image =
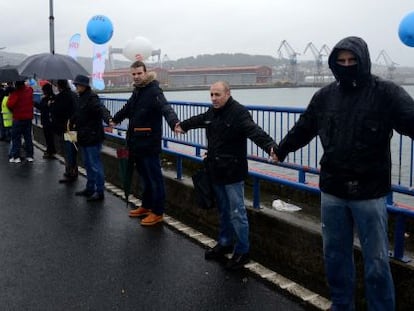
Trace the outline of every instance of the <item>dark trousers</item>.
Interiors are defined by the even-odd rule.
[[[21,138],[24,137],[25,156],[33,158],[33,154],[34,152],[33,148],[32,133],[32,119],[28,120],[13,120],[13,124],[11,133],[12,139],[11,157],[16,158],[20,157],[21,143]]]
[[[161,215],[164,213],[165,205],[165,190],[163,177],[161,167],[160,158],[158,154],[153,156],[135,157],[134,159],[142,188],[142,205],[144,208],[151,209],[154,214]]]
[[[68,177],[77,177],[78,175],[78,163],[77,159],[78,155],[78,151],[74,144],[70,142],[64,140],[63,133],[61,134],[57,134],[57,136],[59,144],[60,151],[61,151],[64,157],[65,161],[65,171],[64,175]]]
[[[51,155],[56,153],[55,138],[55,137],[54,133],[51,127],[46,125],[47,126],[43,125],[43,131],[45,139],[46,147],[46,153]]]

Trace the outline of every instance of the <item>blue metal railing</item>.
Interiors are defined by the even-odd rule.
[[[253,179],[253,208],[260,208],[260,181],[267,181],[286,185],[297,189],[314,193],[320,193],[318,186],[319,168],[318,164],[322,153],[322,149],[319,139],[315,138],[308,145],[293,153],[289,154],[284,163],[269,164],[267,160],[267,154],[249,140],[247,148],[249,163],[249,174]],[[394,248],[392,257],[402,261],[406,261],[404,254],[404,239],[406,217],[414,217],[413,198],[414,194],[413,185],[414,145],[411,139],[395,133],[391,145],[393,164],[392,173],[392,192],[387,199],[389,213],[397,215],[394,233]],[[206,148],[207,143],[204,129],[193,130],[184,135],[176,136],[164,121],[163,128],[163,151],[173,155],[177,158],[177,179],[182,178],[182,159],[185,158],[202,162],[202,155]],[[255,106],[247,106],[255,122],[277,141],[281,140],[303,112],[305,108]],[[191,116],[204,112],[209,108],[211,104],[189,102],[169,101],[181,121]],[[101,100],[113,115],[124,105],[127,100],[102,97]],[[125,131],[128,124],[126,120],[115,129],[111,135],[119,137],[125,137]]]
[[[306,146],[288,156],[284,163],[280,163],[276,166],[267,163],[267,154],[253,143],[249,141],[247,146],[249,163],[249,174],[253,179],[253,207],[260,208],[260,180],[283,184],[301,190],[319,193],[320,191],[317,185],[319,172],[319,163],[322,148],[319,139],[315,138]],[[402,261],[408,260],[404,257],[404,239],[406,217],[414,217],[414,209],[411,205],[414,194],[413,185],[413,164],[414,160],[413,141],[409,138],[395,133],[391,143],[393,164],[392,173],[392,191],[387,200],[389,213],[397,215],[394,233],[394,248],[392,257]],[[247,106],[255,122],[279,142],[298,119],[304,108],[256,106]],[[206,147],[206,137],[203,129],[193,130],[185,135],[176,137],[164,122],[163,135],[163,150],[177,157],[177,178],[181,178],[182,174],[181,161],[185,157],[201,162],[201,153]],[[206,103],[196,103],[172,101],[170,103],[181,120],[206,111],[210,105]],[[118,104],[125,102],[125,100],[102,98],[105,104],[114,114],[119,108]],[[120,129],[125,129],[127,124],[123,124]]]

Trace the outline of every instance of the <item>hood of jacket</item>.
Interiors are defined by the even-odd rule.
[[[341,84],[341,78],[340,73],[339,66],[336,62],[339,51],[343,50],[347,50],[352,52],[356,56],[357,60],[357,65],[356,75],[352,86],[357,87],[364,84],[370,79],[371,75],[371,62],[368,47],[366,43],[363,39],[354,36],[350,36],[343,39],[336,44],[331,53],[328,60],[329,67],[338,83]]]
[[[142,83],[138,84],[134,83],[134,87],[138,88],[142,88],[145,87],[152,82],[156,80],[156,73],[154,72],[147,72],[146,77]]]

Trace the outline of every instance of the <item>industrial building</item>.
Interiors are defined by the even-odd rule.
[[[265,66],[245,66],[241,67],[216,67],[202,68],[180,69],[168,70],[168,87],[182,87],[203,86],[207,86],[218,80],[223,80],[228,81],[230,85],[234,86],[237,85],[250,86],[268,84],[272,83],[272,68]]]
[[[133,81],[130,70],[130,68],[124,68],[120,69],[116,69],[111,71],[105,71],[103,77],[105,82],[105,86],[118,88],[121,87],[129,87],[132,85]],[[168,81],[168,70],[158,67],[153,68],[147,68],[148,71],[152,71],[156,73],[157,79],[161,85],[167,85]]]
[[[265,66],[244,66],[242,67],[215,67],[203,68],[177,69],[167,70],[159,67],[153,68],[148,68],[148,71],[155,71],[157,74],[157,79],[162,86],[167,86],[173,88],[195,87],[202,86],[209,86],[214,82],[220,80],[226,80],[233,86],[253,86],[270,84],[272,81],[272,68]],[[126,87],[131,85],[132,81],[129,68],[124,68],[111,71],[105,72],[103,78],[107,87]]]

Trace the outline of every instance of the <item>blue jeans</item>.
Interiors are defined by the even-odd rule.
[[[25,153],[26,157],[33,157],[34,149],[33,151],[32,132],[32,120],[13,120],[13,123],[11,133],[12,142],[10,156],[14,158],[20,158],[21,141],[22,136],[24,139]]]
[[[216,195],[216,197],[219,213],[220,225],[218,243],[224,246],[230,246],[235,242],[234,252],[240,254],[244,254],[249,252],[250,245],[249,242],[249,226],[246,208],[244,202],[244,181],[226,185],[212,184]]]
[[[97,144],[97,145],[81,147],[83,158],[84,163],[86,171],[87,179],[86,189],[90,192],[97,192],[103,195],[104,189],[104,172],[102,163],[101,158],[101,154],[102,144]]]
[[[142,189],[142,205],[144,208],[151,209],[154,214],[161,215],[164,213],[165,207],[165,192],[164,181],[161,169],[161,164],[159,155],[154,155],[152,156],[135,157],[134,160],[140,180]]]
[[[368,200],[346,200],[322,192],[321,197],[321,213],[324,257],[326,274],[331,293],[332,310],[355,310],[354,298],[355,280],[355,268],[353,256],[354,224],[360,240],[364,263],[364,269],[365,291],[368,310],[382,311],[393,311],[395,307],[395,300],[394,287],[389,263],[388,250],[387,221],[386,201],[385,197]]]

